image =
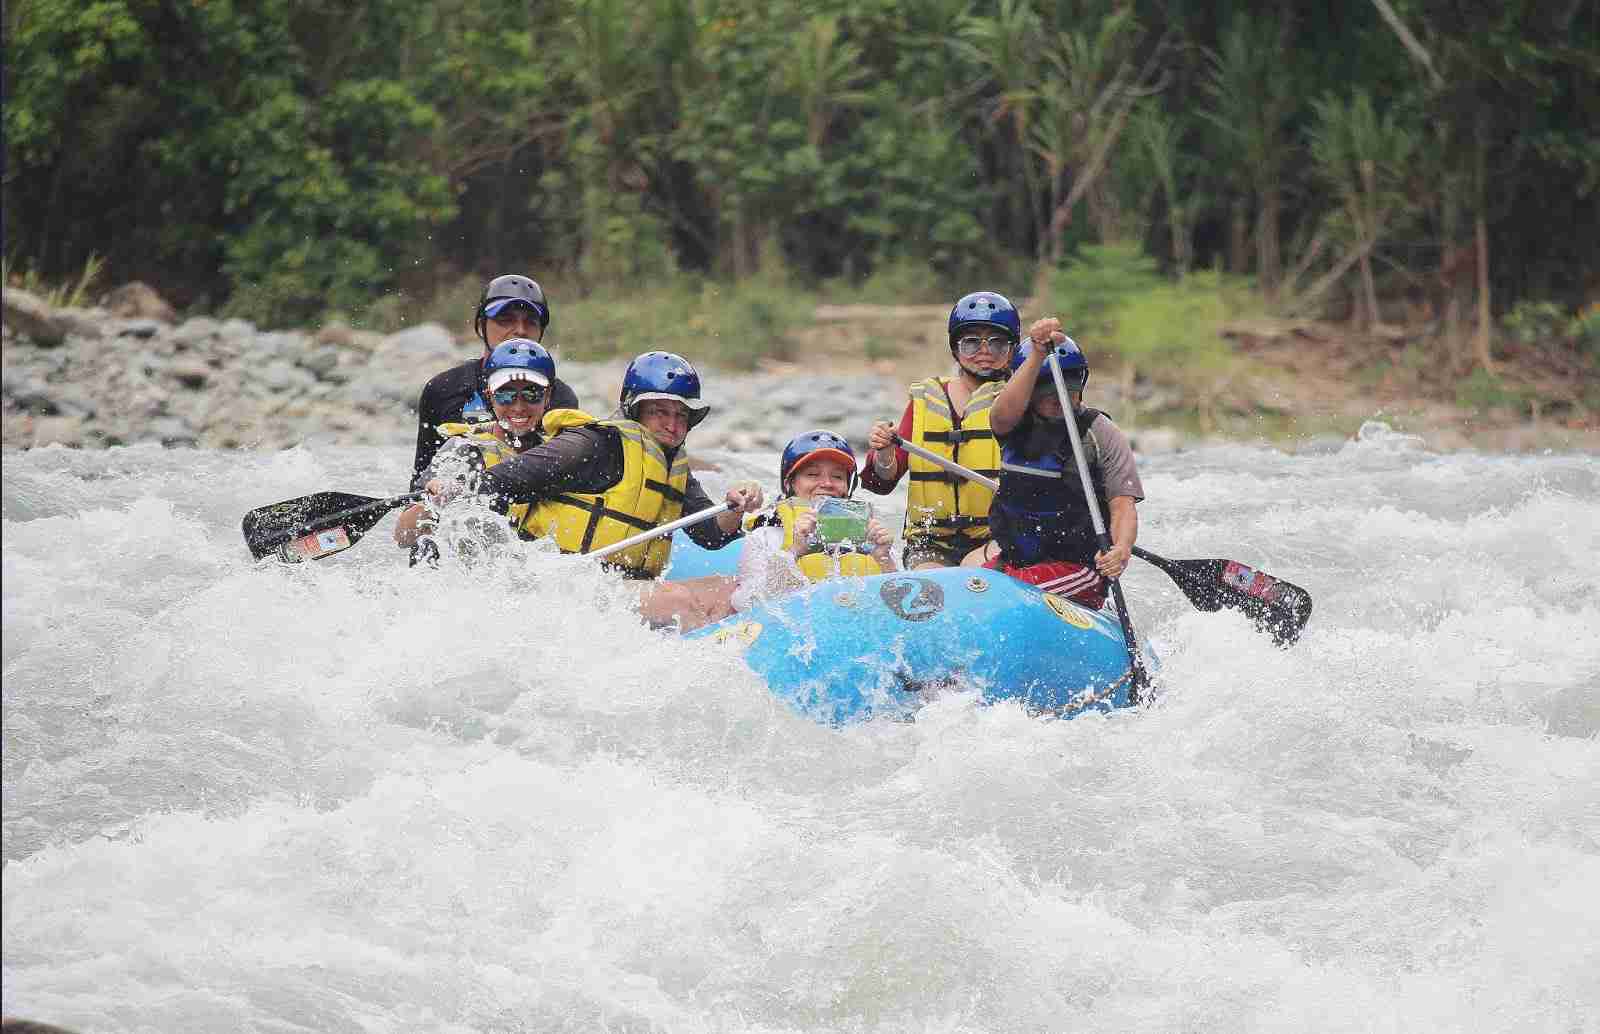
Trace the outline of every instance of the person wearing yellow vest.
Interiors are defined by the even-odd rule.
[[[995,479],[1000,469],[999,449],[989,422],[990,410],[1011,367],[1011,359],[1021,335],[1020,314],[1005,296],[987,291],[964,295],[952,308],[948,321],[949,345],[955,363],[954,376],[928,378],[910,386],[909,401],[898,428],[884,420],[873,425],[867,438],[870,450],[860,478],[862,486],[877,494],[889,494],[903,475],[909,474],[903,560],[907,569],[955,566],[989,540],[988,514],[993,492],[895,446],[894,435]]]
[[[871,575],[896,570],[891,551],[893,534],[874,518],[868,518],[859,543],[831,544],[819,540],[816,506],[823,498],[849,499],[856,485],[857,458],[846,440],[826,430],[813,430],[790,440],[780,461],[780,485],[783,496],[771,511],[754,520],[740,558],[737,587],[731,599],[735,610],[746,610],[761,600],[791,592],[830,577]]]
[[[654,351],[636,357],[626,371],[616,415],[602,420],[577,410],[553,410],[543,416],[544,443],[483,470],[475,489],[490,498],[492,508],[509,515],[526,508],[515,525],[524,538],[550,537],[564,553],[588,553],[714,504],[690,470],[683,446],[689,431],[709,414],[708,404],[700,398],[700,378],[691,364],[673,353]],[[664,536],[609,557],[605,566],[625,577],[651,582],[640,590],[640,614],[653,625],[694,627],[730,614],[733,579],[721,575],[675,582],[655,581],[666,566],[671,550],[671,536]],[[684,530],[699,546],[720,549],[742,535],[742,515],[762,508],[761,488],[747,481],[729,488],[725,500],[735,508]]]
[[[550,401],[549,391],[555,380],[555,361],[539,343],[523,338],[512,338],[497,345],[484,360],[484,377],[494,421],[486,425],[447,421],[437,427],[443,441],[421,474],[423,483],[436,484],[441,495],[447,482],[474,482],[482,471],[543,442],[540,427]],[[403,548],[414,548],[414,560],[439,555],[428,534],[435,528],[434,510],[420,502],[404,511],[396,524],[395,541]],[[526,515],[526,506],[507,516],[518,522]]]

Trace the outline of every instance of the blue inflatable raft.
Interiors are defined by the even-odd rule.
[[[720,550],[709,550],[699,546],[690,539],[684,530],[680,529],[673,534],[669,565],[663,576],[667,580],[682,580],[710,575],[735,575],[743,541],[736,540]]]
[[[1133,703],[1129,659],[1116,618],[1047,594],[998,572],[966,567],[830,580],[761,605],[690,634],[688,638],[740,644],[747,662],[777,695],[805,714],[823,722],[847,723],[879,716],[904,716],[915,710],[930,691],[951,687],[980,690],[985,700],[1020,699],[1028,709],[1070,717],[1088,710],[1109,710]]]

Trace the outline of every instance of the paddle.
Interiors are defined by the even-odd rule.
[[[1076,419],[1076,412],[1070,400],[1060,367],[1059,359],[1052,348],[1049,364],[1071,444],[1084,495],[1087,500],[1093,528],[1101,551],[1110,550],[1113,544],[1102,515],[1098,495],[1093,484]],[[1137,704],[1138,691],[1149,685],[1149,674],[1138,651],[1136,636],[1129,616],[1119,578],[1106,578],[1110,585],[1118,617],[1123,633],[1133,679],[1133,691],[1130,695],[1130,703]]]
[[[257,560],[274,553],[285,563],[319,559],[349,548],[390,511],[420,498],[423,493],[418,492],[387,498],[376,498],[332,491],[317,493],[255,509],[243,516],[242,527],[247,545]]]
[[[716,506],[710,507],[670,522],[642,532],[601,549],[584,555],[590,558],[601,559],[626,550],[639,544],[715,517],[738,508],[738,504],[729,502]]]
[[[384,499],[336,492],[321,492],[250,511],[243,519],[243,530],[247,544],[256,560],[275,553],[286,562],[320,559],[351,547],[390,510],[423,497],[423,491]],[[706,509],[643,532],[586,555],[600,559],[734,509],[736,504],[727,503]]]
[[[1285,646],[1294,642],[1309,620],[1312,608],[1311,596],[1303,588],[1232,560],[1218,559],[1170,560],[1135,546],[1132,554],[1149,562],[1168,575],[1197,609],[1210,612],[1225,608],[1238,610],[1250,616],[1259,630],[1269,632],[1277,645]],[[958,475],[994,490],[998,490],[998,482],[930,451],[905,441],[897,435],[893,439],[901,448]]]

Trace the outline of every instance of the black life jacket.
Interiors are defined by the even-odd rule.
[[[1034,417],[1025,433],[1007,435],[1002,443],[1000,486],[990,510],[991,533],[1007,564],[1018,567],[1049,561],[1069,561],[1091,565],[1099,545],[1065,425]],[[1103,518],[1110,512],[1098,445],[1088,430],[1102,412],[1084,407],[1076,415],[1091,478]]]

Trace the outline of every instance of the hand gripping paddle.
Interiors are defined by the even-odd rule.
[[[1259,571],[1233,560],[1218,559],[1170,560],[1135,546],[1133,554],[1155,566],[1169,576],[1197,609],[1210,612],[1225,608],[1241,611],[1254,619],[1257,629],[1271,634],[1277,645],[1286,646],[1296,641],[1311,616],[1313,598],[1302,587]],[[909,452],[954,473],[997,491],[998,482],[894,435],[895,443]]]

